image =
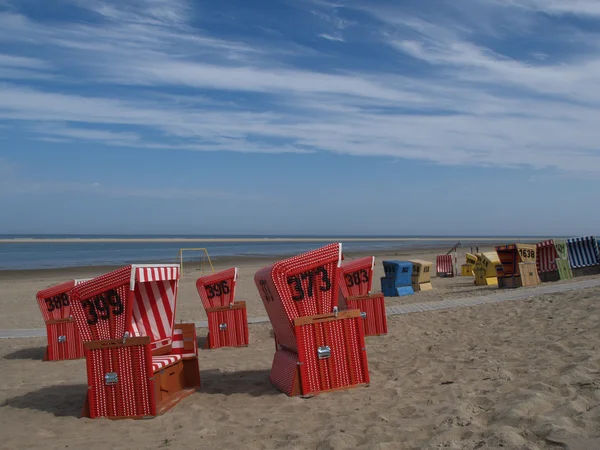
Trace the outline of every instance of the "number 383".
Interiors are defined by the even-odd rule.
[[[368,273],[366,269],[360,269],[360,270],[350,273],[345,274],[346,286],[349,287],[358,286],[363,283],[369,283],[369,278]]]
[[[87,316],[87,322],[89,325],[93,325],[97,324],[99,320],[108,320],[111,315],[118,316],[124,312],[124,306],[120,297],[116,290],[111,290],[95,297],[84,301],[81,304]]]

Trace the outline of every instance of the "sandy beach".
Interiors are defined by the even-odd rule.
[[[366,338],[371,380],[369,387],[319,395],[311,399],[289,398],[270,385],[268,377],[274,350],[270,324],[250,325],[250,347],[199,351],[202,389],[164,415],[148,421],[114,421],[79,418],[86,393],[85,360],[42,363],[45,339],[0,339],[0,430],[3,448],[169,448],[210,449],[237,448],[260,449],[290,448],[305,449],[338,449],[343,448],[392,449],[451,448],[458,449],[600,449],[600,288],[588,288],[561,294],[533,295],[529,299],[450,310],[419,313],[388,318],[389,335]],[[0,272],[0,329],[44,327],[34,296],[37,291],[70,278],[94,277],[111,269],[94,267],[88,268]],[[468,277],[433,279],[434,290],[406,297],[385,299],[387,305],[499,294],[497,287],[476,287]],[[264,259],[218,260],[216,270],[236,265],[241,269],[236,299],[247,301],[249,318],[267,316],[253,281],[254,272],[270,262]],[[177,308],[177,321],[206,320],[194,284],[198,274],[192,270],[183,274]],[[378,291],[382,259],[434,259],[437,251],[377,254],[374,286]],[[198,329],[201,345],[207,329]],[[464,261],[464,247],[459,253],[459,265]],[[346,254],[348,260],[362,255]]]

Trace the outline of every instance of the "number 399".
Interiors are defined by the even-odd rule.
[[[117,291],[113,289],[107,292],[101,294],[93,298],[86,300],[81,303],[84,310],[87,316],[87,323],[90,325],[94,325],[98,323],[98,320],[108,320],[111,315],[117,316],[122,314],[124,311],[124,306],[120,297]]]

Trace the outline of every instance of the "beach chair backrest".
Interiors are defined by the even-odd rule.
[[[572,269],[573,268],[591,267],[600,264],[600,257],[597,243],[594,236],[587,236],[585,237],[571,238],[567,240],[568,255]]]
[[[500,263],[497,267],[497,273],[499,277],[507,277],[512,276],[518,273],[518,261],[517,250],[516,245],[512,244],[511,245],[499,246],[495,248],[499,259]]]
[[[537,272],[542,273],[551,272],[557,270],[556,263],[555,261],[558,256],[553,240],[547,240],[536,244],[536,260]]]
[[[169,345],[172,341],[179,276],[179,265],[130,265],[75,286],[71,292],[73,312],[84,342],[97,340],[122,339],[126,336],[149,336],[153,350]]]
[[[346,298],[353,296],[367,295],[372,291],[373,272],[375,261],[375,256],[360,258],[350,261],[341,264],[339,276],[339,282],[341,294]]]
[[[64,283],[42,290],[37,293],[36,298],[44,320],[46,322],[50,320],[54,320],[67,318],[71,315],[70,298],[69,292],[75,285],[75,280],[71,280]]]
[[[429,261],[421,260],[417,259],[409,260],[413,264],[413,268],[412,277],[414,282],[415,278],[419,284],[424,283],[429,283],[431,278],[431,270],[433,263]]]
[[[567,244],[566,240],[560,239],[553,239],[553,242],[556,253],[558,258],[564,259],[568,260],[568,253]]]
[[[478,256],[470,253],[466,253],[465,257],[466,261],[466,264],[470,264],[474,266],[477,262],[478,260]]]
[[[453,264],[452,255],[436,255],[436,273],[451,274],[453,273]]]
[[[232,305],[234,303],[236,283],[239,275],[238,268],[233,268],[205,276],[199,278],[196,283],[196,287],[202,302],[205,309]]]
[[[384,269],[385,278],[393,280],[395,285],[410,285],[413,271],[413,266],[412,262],[408,261],[388,260],[390,261],[381,261]]]
[[[87,279],[80,279],[76,280],[70,280],[64,283],[47,288],[38,292],[36,296],[37,301],[45,322],[52,320],[66,319],[72,316],[70,294],[71,289],[76,285],[89,280]]]
[[[254,280],[276,335],[279,343],[296,349],[296,342],[294,328],[295,318],[333,312],[334,307],[338,307],[339,287],[339,273],[341,258],[341,243],[335,243],[300,255],[277,262],[258,271],[255,275]]]

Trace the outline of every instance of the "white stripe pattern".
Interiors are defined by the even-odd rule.
[[[152,356],[152,369],[154,373],[155,373],[181,360],[181,355],[166,355],[164,356]]]

